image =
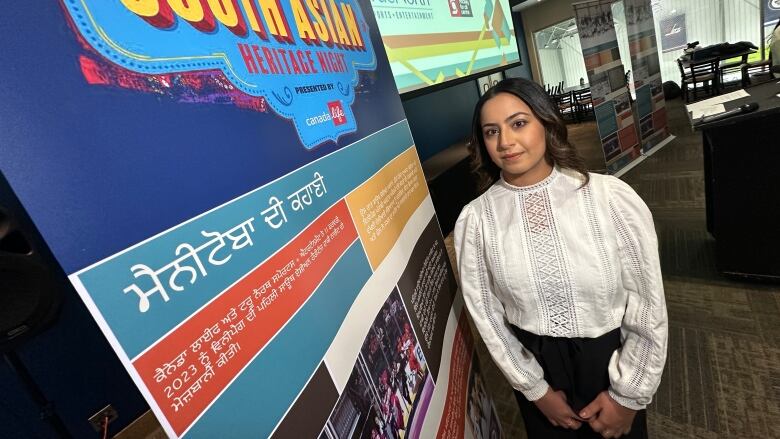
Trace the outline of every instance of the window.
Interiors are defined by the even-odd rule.
[[[700,47],[726,42],[733,43],[741,41],[748,41],[759,47],[761,42],[760,11],[761,1],[755,0],[652,0],[656,34],[659,41],[658,45],[662,80],[680,83],[680,74],[676,61],[683,53],[686,43],[698,41]],[[751,56],[750,61],[761,59],[761,52]]]
[[[543,82],[546,86],[554,87],[562,82],[565,88],[570,89],[580,86],[582,80],[587,85],[588,79],[577,29],[574,18],[567,20],[534,33],[534,40],[541,71]]]

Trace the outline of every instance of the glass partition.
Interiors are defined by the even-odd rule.
[[[543,82],[545,86],[554,87],[562,83],[564,88],[570,90],[587,84],[588,80],[575,20],[572,18],[534,33],[534,40],[540,67]]]

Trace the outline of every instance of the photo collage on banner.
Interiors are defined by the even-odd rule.
[[[652,8],[650,0],[624,0],[630,54],[633,71],[634,86],[636,91],[636,110],[639,123],[639,130],[642,148],[642,152],[646,153],[661,142],[669,137],[665,104],[655,30],[654,25]]]
[[[454,412],[475,438],[502,437],[496,414],[478,371],[461,304],[455,301],[456,284],[427,186],[369,0],[255,2],[211,2],[62,0],[53,3],[17,2],[5,9],[19,23],[36,23],[35,33],[0,28],[0,47],[16,67],[0,71],[3,99],[0,103],[0,162],[6,179],[169,437],[379,438],[433,438]]]
[[[598,129],[601,140],[608,172],[615,173],[640,156],[641,150],[631,105],[624,67],[621,61],[611,8],[611,0],[597,0],[573,4],[583,55],[591,89],[594,108]]]

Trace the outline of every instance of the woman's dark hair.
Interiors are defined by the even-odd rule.
[[[581,174],[584,180],[582,186],[586,185],[589,181],[588,173],[583,160],[576,150],[568,141],[568,132],[565,123],[561,118],[556,105],[542,87],[535,82],[519,78],[509,78],[503,80],[489,90],[480,98],[475,107],[472,126],[472,135],[468,145],[471,163],[471,170],[477,177],[477,186],[480,193],[490,187],[499,177],[500,169],[491,159],[485,146],[481,121],[481,110],[486,102],[501,93],[508,93],[517,97],[528,105],[536,118],[541,122],[545,129],[546,144],[545,159],[550,165],[571,169]]]

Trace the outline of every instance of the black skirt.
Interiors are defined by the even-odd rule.
[[[564,338],[536,335],[513,326],[514,331],[519,340],[534,356],[544,371],[544,378],[553,390],[564,392],[573,410],[577,413],[595,399],[597,395],[609,388],[608,365],[613,352],[621,346],[619,328],[596,338]],[[514,391],[526,426],[529,439],[544,438],[601,438],[601,435],[593,431],[586,422],[577,431],[553,426],[533,402],[529,402],[520,391]],[[637,411],[630,433],[621,437],[628,439],[647,438],[646,410]]]

